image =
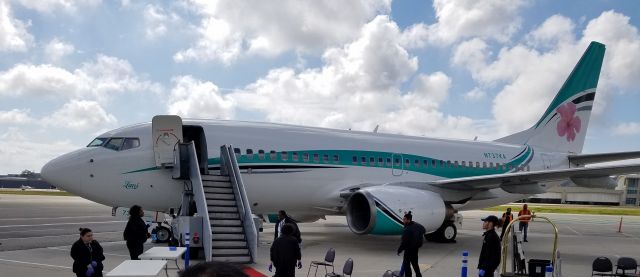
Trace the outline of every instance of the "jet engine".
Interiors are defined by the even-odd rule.
[[[375,186],[359,190],[352,194],[347,203],[346,210],[346,215],[349,227],[354,233],[360,234],[395,235],[402,234],[403,226],[402,219],[405,213],[411,211],[413,216],[413,221],[417,222],[423,225],[428,233],[435,231],[443,224],[446,214],[446,208],[443,199],[437,194],[433,192],[411,188],[394,186]]]

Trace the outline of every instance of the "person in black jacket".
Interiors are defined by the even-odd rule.
[[[413,268],[417,277],[422,277],[418,262],[418,255],[419,249],[422,245],[426,231],[424,227],[420,224],[412,221],[412,213],[410,211],[404,215],[403,222],[405,226],[402,236],[402,240],[397,252],[398,255],[404,251],[402,267],[406,277],[411,277],[412,275],[410,264]]]
[[[102,263],[105,258],[103,253],[103,249],[97,241],[93,239],[93,234],[91,230],[87,228],[80,228],[80,238],[72,245],[70,254],[74,261],[72,269],[76,276],[81,277],[102,277],[102,271],[104,267]]]
[[[276,266],[276,272],[274,277],[291,277],[295,276],[296,260],[298,269],[302,268],[301,257],[301,251],[297,239],[293,236],[295,228],[292,224],[283,224],[281,229],[282,235],[275,240],[272,245],[270,251],[270,258],[272,263],[269,267],[269,271],[272,271],[272,266]]]
[[[491,215],[482,219],[483,223],[483,228],[485,231],[483,235],[483,243],[478,263],[479,275],[481,277],[493,277],[495,271],[499,266],[501,258],[501,250],[500,239],[495,230],[495,226],[498,225],[499,221],[497,217],[493,215]]]
[[[297,224],[296,223],[293,219],[288,216],[284,210],[280,210],[278,213],[278,221],[275,226],[274,241],[282,234],[281,229],[284,224],[291,224],[294,228],[293,235],[296,239],[298,243],[301,243],[301,234]]]
[[[129,212],[130,216],[124,231],[124,239],[128,248],[131,260],[139,260],[139,255],[143,253],[144,248],[143,246],[146,241],[150,236],[148,232],[148,226],[142,218],[144,215],[144,211],[139,205],[135,205],[130,208]]]

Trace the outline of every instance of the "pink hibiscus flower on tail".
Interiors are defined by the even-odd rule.
[[[558,107],[556,110],[560,115],[560,120],[557,124],[557,134],[561,137],[566,136],[566,140],[569,142],[574,141],[577,133],[579,133],[581,128],[581,121],[579,117],[575,116],[576,110],[576,105],[571,102],[566,104]]]

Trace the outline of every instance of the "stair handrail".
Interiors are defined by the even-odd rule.
[[[190,142],[188,147],[189,161],[189,177],[192,185],[193,195],[199,215],[203,218],[202,240],[206,261],[212,261],[212,231],[205,194],[196,151],[194,142]]]
[[[235,154],[231,145],[223,145],[221,148],[221,174],[223,166],[224,166],[232,184],[236,198],[240,203],[240,207],[242,211],[240,215],[243,225],[247,242],[251,256],[251,262],[255,262],[257,255],[257,231],[253,220],[250,203],[248,199]]]

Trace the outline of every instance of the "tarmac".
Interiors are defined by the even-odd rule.
[[[111,208],[78,197],[60,196],[21,196],[0,194],[0,272],[0,276],[71,276],[72,260],[69,255],[70,246],[78,237],[78,227],[88,227],[93,229],[95,238],[103,245],[106,256],[105,272],[114,268],[123,261],[128,259],[128,253],[122,237],[125,222],[111,216]],[[558,225],[559,233],[559,246],[563,276],[591,276],[591,262],[598,256],[607,256],[615,263],[618,257],[628,256],[640,260],[640,217],[634,216],[623,216],[622,233],[618,231],[621,216],[550,214],[538,214],[549,218]],[[313,260],[322,260],[327,249],[331,247],[336,249],[335,271],[340,272],[345,261],[351,257],[354,261],[354,276],[381,276],[387,269],[398,270],[402,259],[395,254],[399,243],[399,236],[354,235],[349,229],[344,217],[333,216],[313,223],[300,223],[302,234],[303,269],[297,271],[297,276],[306,276],[309,263]],[[481,217],[491,214],[501,215],[497,212],[479,211],[462,212],[464,218],[463,227],[459,230],[457,242],[447,244],[426,242],[420,252],[419,262],[424,276],[460,276],[462,252],[469,251],[469,276],[476,276],[476,265],[482,242]],[[550,224],[537,220],[530,224],[528,243],[524,243],[526,259],[549,259],[551,255],[554,233]],[[249,266],[269,276],[273,274],[266,271],[269,264],[269,249],[273,236],[273,224],[265,224],[260,239],[257,262]],[[147,242],[145,249],[159,245]],[[176,270],[169,270],[169,276],[177,276]],[[321,277],[325,270],[321,267],[318,272]]]

